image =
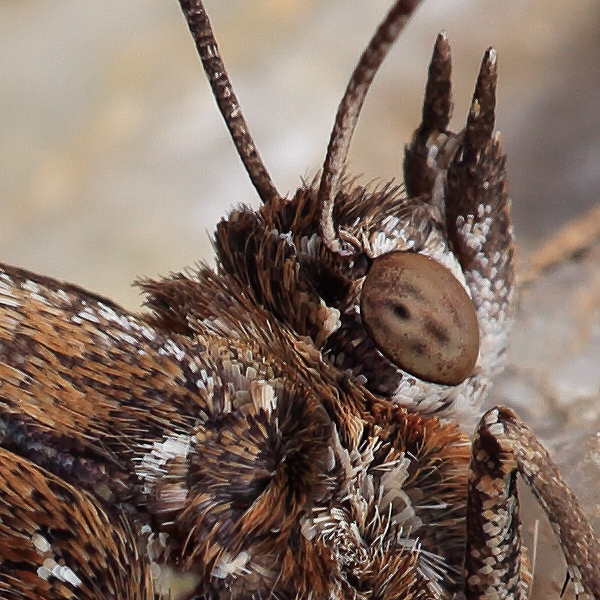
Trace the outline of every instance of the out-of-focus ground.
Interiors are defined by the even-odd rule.
[[[74,282],[135,308],[140,301],[130,283],[138,276],[165,273],[213,257],[208,236],[221,216],[235,203],[256,203],[256,197],[233,150],[210,93],[176,0],[0,0],[0,259]],[[600,78],[600,4],[594,0],[525,0],[501,3],[494,0],[427,0],[375,80],[351,152],[351,172],[385,180],[400,176],[401,148],[418,122],[426,70],[436,32],[446,30],[452,44],[455,68],[456,128],[462,124],[483,51],[491,44],[498,49],[500,69],[498,124],[508,156],[514,219],[522,260],[557,228],[600,201],[600,110],[597,89]],[[255,140],[281,192],[294,190],[303,176],[310,178],[321,165],[335,111],[351,69],[375,26],[390,4],[389,0],[206,0],[220,45]],[[600,531],[599,493],[600,401],[600,254],[596,248],[535,280],[524,293],[507,372],[500,380],[490,401],[512,404],[545,441]],[[565,571],[543,532],[538,543],[535,598],[558,598]],[[533,522],[528,511],[526,529]]]

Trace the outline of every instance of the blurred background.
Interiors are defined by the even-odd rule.
[[[214,103],[176,0],[0,0],[0,257],[4,261],[83,285],[134,309],[141,301],[131,283],[136,277],[165,274],[202,260],[213,261],[209,237],[220,217],[234,204],[258,203]],[[462,126],[483,52],[491,44],[498,50],[500,71],[498,125],[508,157],[513,211],[521,262],[559,227],[582,214],[600,200],[600,60],[600,4],[595,0],[511,0],[427,0],[376,77],[353,143],[349,171],[385,181],[401,175],[402,148],[419,120],[427,66],[437,31],[446,30],[454,51],[455,129]],[[205,0],[220,47],[257,145],[280,192],[291,192],[320,168],[335,112],[350,73],[373,30],[390,5],[390,0]],[[596,434],[600,429],[600,257],[593,250],[536,280],[523,295],[520,321],[511,351],[512,362],[490,401],[513,404],[552,450],[598,526],[597,494],[600,476]],[[548,543],[543,534],[538,543],[537,592],[540,598],[558,597],[565,570],[544,557]]]

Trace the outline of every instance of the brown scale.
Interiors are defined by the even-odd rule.
[[[118,598],[124,600],[149,600],[155,597],[149,559],[139,551],[136,539],[124,514],[117,511],[107,512],[94,496],[77,489],[31,462],[13,453],[0,449],[0,584],[0,598],[14,600],[25,598],[48,600]]]
[[[492,48],[485,54],[464,131],[450,133],[450,51],[445,35],[438,36],[429,73],[422,120],[405,153],[405,190],[391,182],[381,187],[363,186],[346,175],[348,147],[368,88],[378,68],[419,2],[398,0],[379,27],[353,73],[336,118],[322,174],[288,198],[280,197],[257,153],[223,65],[201,1],[180,1],[234,144],[264,204],[259,211],[241,207],[219,224],[215,238],[219,266],[216,272],[204,266],[162,279],[140,281],[149,311],[137,315],[80,288],[6,265],[0,271],[0,598],[153,598],[151,574],[164,565],[196,576],[190,599],[525,598],[532,581],[521,540],[515,474],[520,473],[536,495],[557,531],[573,582],[595,597],[600,597],[600,548],[578,504],[536,438],[509,410],[496,408],[482,418],[472,445],[462,428],[475,415],[493,375],[501,368],[507,332],[514,311],[513,252],[504,154],[494,129],[497,64]]]

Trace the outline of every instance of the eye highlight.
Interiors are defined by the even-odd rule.
[[[367,331],[381,352],[398,367],[423,380],[446,385],[457,385],[466,379],[473,371],[479,353],[479,328],[476,313],[471,299],[463,287],[447,268],[427,257],[419,254],[406,252],[392,252],[375,258],[364,281],[360,302],[361,314]]]

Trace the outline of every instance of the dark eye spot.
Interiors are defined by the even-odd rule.
[[[413,354],[420,356],[424,356],[426,352],[426,348],[425,344],[418,342],[412,342],[410,345],[410,349]]]
[[[434,339],[442,345],[448,344],[450,340],[450,336],[448,331],[442,327],[431,321],[424,323],[425,329],[429,332]]]
[[[395,316],[402,320],[408,320],[410,317],[410,313],[406,307],[407,306],[400,304],[396,304],[393,309],[393,312]]]

